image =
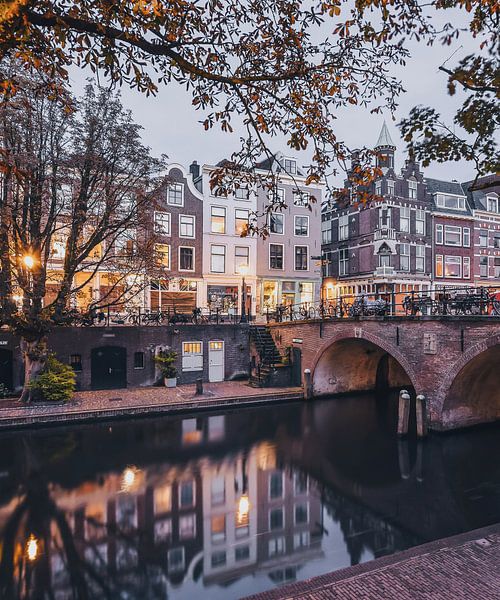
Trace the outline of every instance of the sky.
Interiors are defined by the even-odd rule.
[[[399,108],[393,116],[389,113],[372,115],[369,110],[350,106],[340,112],[334,126],[338,138],[344,140],[350,148],[374,146],[385,118],[394,142],[397,147],[396,168],[402,167],[405,159],[405,147],[396,124],[407,115],[412,107],[421,104],[436,108],[448,123],[452,124],[452,117],[463,96],[459,92],[453,97],[448,96],[446,87],[447,79],[446,74],[438,70],[439,66],[454,53],[450,66],[476,47],[465,34],[455,44],[443,47],[440,43],[430,47],[415,43],[410,46],[411,56],[405,67],[400,67],[392,72],[401,77],[406,91],[399,99]],[[233,134],[223,133],[215,129],[205,132],[200,122],[203,118],[203,113],[193,108],[190,95],[175,82],[160,88],[156,97],[149,97],[123,86],[121,90],[123,104],[131,111],[136,122],[143,126],[143,139],[155,155],[166,154],[171,162],[181,163],[187,167],[194,159],[200,164],[214,164],[238,148],[240,132],[236,127]],[[472,179],[475,175],[473,165],[465,162],[450,162],[446,163],[433,163],[424,170],[427,176],[442,179],[464,181]],[[91,72],[73,68],[71,72],[71,82],[74,93],[79,94]],[[272,150],[286,153],[286,146],[280,144],[280,140],[273,139]],[[307,164],[308,158],[307,153],[296,155],[300,164]],[[342,179],[338,177],[334,182],[340,184]]]

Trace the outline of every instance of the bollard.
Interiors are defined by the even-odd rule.
[[[398,417],[398,427],[397,432],[398,436],[404,436],[408,434],[409,419],[410,409],[410,396],[407,390],[401,390],[399,394]]]
[[[406,480],[410,478],[410,461],[409,454],[408,441],[399,439],[397,443],[398,449],[398,459],[400,474],[402,479]]]
[[[196,381],[196,395],[203,395],[203,382],[202,378],[197,378]]]
[[[427,436],[427,430],[426,407],[426,401],[425,396],[421,394],[416,396],[416,416],[417,436],[421,438]]]
[[[304,372],[304,399],[309,401],[312,397],[311,378],[311,373],[310,369],[305,369]]]
[[[416,479],[418,483],[422,483],[424,481],[423,470],[423,449],[422,442],[418,440],[417,444],[416,465],[415,471],[416,469]]]

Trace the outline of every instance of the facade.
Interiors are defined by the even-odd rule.
[[[243,276],[247,287],[247,300],[246,313],[255,315],[256,293],[256,257],[257,239],[250,236],[242,236],[246,229],[251,215],[256,211],[256,197],[253,191],[244,186],[228,197],[214,195],[210,187],[210,177],[213,170],[218,167],[204,164],[197,179],[197,186],[203,193],[203,282],[199,305],[224,313],[240,313],[241,309]]]
[[[426,196],[424,181],[418,164],[409,159],[400,173],[396,173],[394,158],[396,148],[384,123],[375,149],[377,153],[377,165],[383,174],[375,183],[373,192],[382,199],[367,205],[353,205],[343,208],[338,207],[326,208],[322,215],[322,248],[324,271],[323,297],[328,300],[343,295],[364,293],[401,295],[412,290],[426,290],[430,287],[432,268],[431,230],[431,215]]]
[[[273,165],[268,160],[257,164],[257,169],[265,173],[269,171],[280,173],[277,193],[280,207],[273,212],[266,212],[270,202],[267,190],[260,188],[257,197],[257,210],[260,219],[267,219],[268,237],[258,240],[257,247],[258,313],[263,314],[279,305],[289,305],[314,302],[319,299],[321,283],[321,271],[320,266],[321,244],[320,240],[322,189],[321,185],[306,185],[306,176],[295,159],[285,157],[281,154],[277,154]]]

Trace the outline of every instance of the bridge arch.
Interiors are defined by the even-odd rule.
[[[371,391],[376,389],[378,380],[383,370],[383,375],[386,379],[387,387],[414,387],[418,393],[416,376],[412,367],[403,354],[395,347],[382,338],[364,330],[356,332],[355,336],[348,334],[338,334],[323,344],[317,353],[311,369],[314,394],[318,396],[349,392]]]
[[[436,406],[441,427],[445,429],[454,428],[459,423],[461,427],[500,419],[500,334],[482,341],[469,348],[447,373],[443,380],[436,397]]]

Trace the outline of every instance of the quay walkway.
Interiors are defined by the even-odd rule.
[[[273,402],[283,402],[303,399],[303,388],[251,388],[246,381],[227,381],[218,383],[203,383],[203,395],[196,395],[196,385],[181,385],[175,388],[149,387],[77,392],[69,403],[40,403],[22,406],[17,400],[0,400],[0,430],[21,427],[33,427],[120,418],[169,414],[207,410],[224,409],[247,406],[256,406]]]
[[[356,600],[500,600],[500,524],[488,527],[418,546],[406,551],[272,590],[248,597],[247,600],[329,600],[333,599]]]

